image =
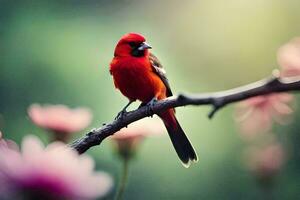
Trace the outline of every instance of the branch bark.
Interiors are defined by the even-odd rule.
[[[157,114],[170,108],[179,107],[189,105],[212,105],[212,111],[207,115],[211,119],[217,111],[229,104],[247,99],[252,97],[274,93],[293,91],[300,91],[300,77],[280,78],[278,70],[274,70],[272,76],[257,82],[233,89],[214,93],[194,94],[189,95],[187,94],[181,94],[177,96],[173,96],[157,102],[153,107],[153,114]],[[88,150],[90,148],[99,144],[106,138],[112,135],[116,132],[130,124],[143,118],[151,116],[146,106],[133,111],[127,112],[125,116],[120,119],[117,119],[108,124],[103,124],[102,127],[93,129],[83,137],[76,140],[70,146],[76,150],[81,154]]]

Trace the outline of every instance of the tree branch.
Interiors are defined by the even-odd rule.
[[[212,118],[216,112],[228,104],[244,100],[252,97],[274,93],[292,91],[300,91],[300,77],[284,78],[280,78],[278,70],[274,70],[271,77],[248,85],[229,90],[214,93],[198,94],[193,95],[181,94],[177,96],[173,96],[157,102],[153,107],[153,114],[157,114],[170,108],[179,107],[189,105],[212,105],[212,110],[207,117]],[[69,145],[80,153],[83,153],[93,146],[99,145],[104,139],[130,124],[143,118],[150,116],[149,109],[145,106],[133,111],[127,112],[125,116],[108,124],[103,124],[103,126],[92,130],[81,138]]]

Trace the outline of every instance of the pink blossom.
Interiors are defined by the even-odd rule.
[[[29,107],[28,112],[30,118],[36,125],[48,130],[52,131],[56,134],[56,138],[65,141],[67,134],[77,132],[82,130],[87,127],[91,123],[92,115],[89,109],[83,108],[79,108],[71,109],[64,105],[49,105],[43,106],[36,104],[34,104]]]
[[[138,146],[142,141],[145,137],[161,135],[165,130],[163,125],[161,121],[157,119],[152,119],[146,118],[148,119],[143,119],[138,121],[131,124],[126,128],[121,129],[121,130],[116,133],[111,137],[115,143],[118,151],[121,156],[123,157],[127,157],[132,155],[135,151]]]
[[[18,150],[18,146],[17,145],[14,141],[10,140],[3,139],[3,135],[1,131],[0,132],[0,149],[3,148],[8,148]]]
[[[258,147],[249,148],[246,154],[247,163],[246,163],[248,168],[257,178],[262,179],[269,179],[276,175],[280,171],[283,166],[285,159],[284,151],[282,146],[278,143],[272,143],[262,147],[258,148]]]
[[[281,71],[282,76],[287,77],[296,76],[300,76],[300,37],[298,37],[293,39],[286,44],[281,47],[278,51],[277,57],[279,65],[281,66],[282,72]]]
[[[238,122],[239,128],[246,138],[250,138],[254,136],[258,133],[262,133],[270,131],[274,119],[277,123],[284,124],[288,122],[288,117],[293,111],[289,105],[293,100],[293,95],[286,93],[275,93],[277,94],[272,94],[261,96],[254,97],[247,100],[243,101],[237,105],[236,112],[236,121]]]
[[[27,136],[22,143],[21,152],[8,148],[4,148],[0,149],[0,199],[29,200],[33,199],[54,200],[83,200],[92,199],[105,196],[112,186],[112,180],[106,173],[93,171],[94,163],[92,159],[86,155],[79,156],[76,152],[62,143],[58,142],[53,143],[44,148],[40,140],[33,136]]]

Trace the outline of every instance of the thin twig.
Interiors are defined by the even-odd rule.
[[[272,93],[286,92],[291,91],[300,91],[300,77],[284,78],[280,78],[277,70],[275,70],[270,78],[267,78],[257,82],[233,89],[214,93],[198,94],[193,95],[181,94],[177,96],[173,96],[157,102],[152,108],[154,114],[160,113],[170,108],[179,107],[189,105],[212,105],[212,110],[207,117],[212,118],[215,114],[215,113],[228,104],[244,100],[256,96],[264,95]],[[116,132],[134,122],[146,117],[151,116],[146,106],[145,106],[133,111],[127,112],[125,116],[101,127],[92,130],[81,138],[73,142],[70,146],[78,151],[80,154],[83,153],[93,146],[99,145],[106,137],[113,135]]]

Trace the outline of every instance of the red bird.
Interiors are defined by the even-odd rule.
[[[149,52],[150,46],[145,42],[145,38],[141,35],[136,33],[128,33],[120,39],[115,48],[114,57],[110,64],[110,72],[113,77],[115,87],[120,90],[122,94],[128,98],[129,102],[120,113],[124,113],[129,105],[136,100],[140,100],[143,105],[152,106],[158,100],[164,99],[173,95],[168,81],[165,74],[165,71],[157,58],[153,54]],[[176,118],[174,109],[170,109],[159,114],[159,116],[163,121],[176,151],[184,166],[188,167],[191,161],[197,161],[197,156],[192,146]]]

